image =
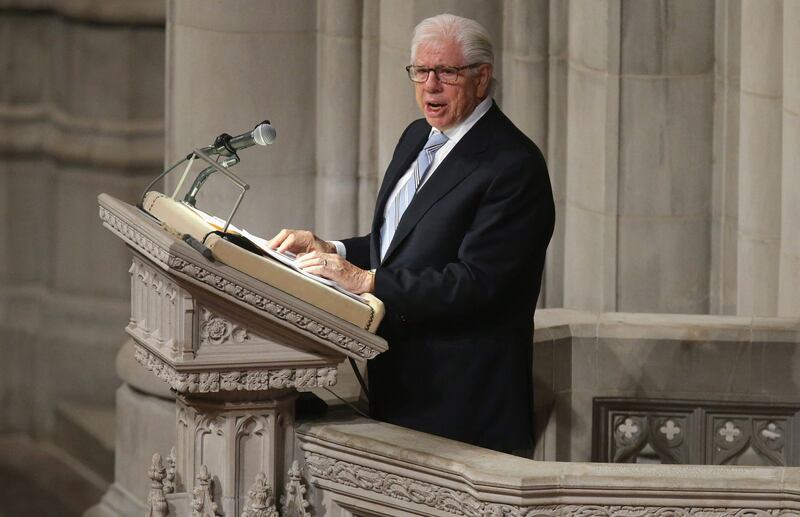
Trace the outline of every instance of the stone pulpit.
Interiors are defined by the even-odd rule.
[[[388,349],[386,342],[369,331],[218,261],[209,260],[144,211],[104,194],[99,196],[99,212],[104,226],[125,242],[134,252],[131,267],[131,317],[125,331],[135,340],[136,361],[170,386],[176,395],[175,422],[175,450],[162,467],[160,458],[155,458],[150,474],[154,489],[148,499],[150,515],[216,515],[235,516],[269,509],[268,503],[285,484],[294,456],[295,402],[299,388],[328,387],[337,383],[337,365],[347,358],[367,360]]]

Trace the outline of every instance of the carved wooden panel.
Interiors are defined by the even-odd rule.
[[[666,463],[683,464],[800,466],[800,405],[765,403],[743,403],[700,401],[649,400],[617,398],[595,398],[594,403],[593,434],[593,461],[620,463]]]

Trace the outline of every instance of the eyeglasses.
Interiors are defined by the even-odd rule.
[[[409,77],[413,82],[420,83],[426,82],[429,76],[430,72],[433,72],[438,81],[444,84],[456,84],[458,80],[460,71],[477,67],[485,63],[474,63],[467,65],[458,67],[448,66],[437,66],[432,68],[410,65],[406,67]]]

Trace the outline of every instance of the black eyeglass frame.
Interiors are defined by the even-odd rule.
[[[427,81],[431,72],[433,72],[437,80],[445,84],[456,84],[460,76],[462,70],[474,68],[488,63],[479,63],[474,63],[462,66],[445,66],[441,65],[431,68],[412,65],[409,65],[405,67],[410,80],[416,83],[423,83]],[[451,81],[444,81],[439,74],[445,70],[455,72],[455,78]],[[425,71],[425,78],[421,81],[414,79],[412,71]]]

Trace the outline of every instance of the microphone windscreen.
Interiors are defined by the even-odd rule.
[[[266,123],[262,123],[255,128],[253,132],[253,138],[256,144],[261,145],[265,145],[273,143],[275,139],[277,134],[275,128],[269,124]]]

